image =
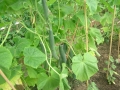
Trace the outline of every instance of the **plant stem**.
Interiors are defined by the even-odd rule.
[[[17,90],[15,88],[9,80],[2,71],[0,68],[0,74],[9,85],[13,90]]]
[[[57,34],[60,27],[60,4],[59,0],[57,0],[58,4],[58,12],[59,18],[58,27]]]
[[[109,52],[108,65],[107,69],[109,70],[110,68],[110,59],[112,47],[112,41],[114,28],[114,24],[116,11],[116,6],[114,6],[113,18],[112,23],[112,28],[111,32],[110,45]],[[107,70],[107,76],[108,78],[108,73],[109,73]]]
[[[86,4],[86,0],[84,0],[84,12],[85,22],[85,26],[86,38],[86,50],[88,53],[88,31],[87,18],[87,11]]]
[[[12,24],[12,22],[9,27],[6,35],[0,46],[2,46],[6,40],[9,34]]]
[[[120,32],[119,30],[119,35],[118,46],[118,60],[120,57],[119,58],[119,53],[120,41]]]
[[[88,31],[87,18],[87,9],[86,4],[86,0],[84,0],[84,12],[85,22],[85,26],[86,38],[86,52],[88,52]],[[88,87],[89,81],[87,79],[86,85],[87,83],[87,87]]]

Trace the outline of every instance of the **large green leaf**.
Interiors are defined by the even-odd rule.
[[[98,62],[96,58],[97,57],[95,57],[89,52],[86,53],[82,56],[81,54],[77,55],[72,58],[72,64],[73,62],[72,67],[72,69],[74,73],[75,74],[77,79],[81,81],[86,81],[87,80],[98,71],[98,69],[97,62]]]
[[[91,14],[94,14],[95,13],[97,9],[98,1],[96,0],[92,1],[94,0],[86,0],[86,4],[87,4],[90,10]]]
[[[12,63],[12,57],[13,59],[12,55],[8,49],[4,47],[0,46],[0,66],[5,67],[3,68],[9,69]]]
[[[44,73],[40,73],[38,77],[37,87],[39,89],[37,90],[41,90],[46,84],[48,80],[48,76]]]
[[[25,48],[23,53],[25,57],[24,56],[24,61],[25,65],[27,65],[31,67],[36,68],[45,61],[46,57],[47,56],[38,49],[39,48],[31,47],[27,47]]]
[[[40,73],[39,77],[37,78],[39,78],[37,84],[37,86],[38,90],[42,90],[40,89],[45,90],[56,90],[56,89],[59,85],[59,79],[60,79],[58,75],[52,70],[51,71],[51,76],[48,77],[45,73]],[[56,68],[53,68],[57,71],[60,71]]]

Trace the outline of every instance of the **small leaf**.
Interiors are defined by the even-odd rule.
[[[112,65],[111,66],[114,71],[116,69],[116,65],[112,63]]]
[[[84,12],[80,11],[75,15],[80,19],[81,24],[84,26],[85,26],[85,21]],[[90,25],[90,21],[88,17],[87,19],[88,23],[88,27]]]
[[[24,56],[24,61],[25,65],[27,65],[31,67],[36,68],[45,61],[46,57],[47,56],[38,49],[39,48],[31,47],[27,47],[25,48],[23,53],[25,57]]]
[[[0,66],[1,66],[7,69],[9,69],[12,63],[12,60],[13,58],[11,53],[7,48],[0,46],[0,63],[1,61]]]
[[[56,0],[50,0],[48,1],[47,2],[48,7],[49,6],[53,4]]]
[[[37,73],[33,68],[29,67],[27,69],[28,74],[30,78],[37,78]]]
[[[97,9],[98,1],[96,0],[92,1],[94,0],[86,0],[86,4],[87,4],[90,10],[91,14],[94,14],[95,13]]]
[[[114,60],[114,59],[111,55],[110,57],[110,60],[113,64]]]
[[[61,7],[61,11],[62,11],[66,14],[68,14],[72,13],[73,9],[73,7],[69,5],[64,5]]]
[[[91,82],[91,85],[90,83],[87,90],[98,90],[98,89],[95,83],[93,82]]]
[[[96,28],[90,28],[90,31],[89,32],[92,37],[94,37],[98,45],[104,41],[104,39],[101,34],[100,30]]]
[[[114,72],[114,71],[110,69],[109,71],[111,78],[113,76]]]
[[[64,90],[64,86],[61,78],[59,85],[59,90]]]
[[[27,85],[31,86],[35,86],[35,85],[37,82],[37,78],[34,78],[26,77],[25,80],[27,84]]]
[[[66,68],[66,64],[64,62],[62,65],[62,71],[60,76],[62,77],[60,77],[61,79],[64,78],[68,77],[68,70]]]

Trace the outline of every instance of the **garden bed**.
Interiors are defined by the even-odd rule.
[[[116,75],[115,74],[116,81],[115,79],[115,84],[109,84],[106,78],[106,73],[103,69],[107,67],[107,65],[105,63],[106,60],[108,60],[109,48],[109,43],[103,43],[105,44],[101,44],[98,48],[98,52],[99,52],[101,56],[99,57],[98,58],[99,62],[98,63],[99,68],[99,72],[94,75],[91,79],[90,81],[95,82],[99,90],[120,90],[120,76]],[[73,89],[71,90],[86,90],[86,82],[82,83],[81,83],[78,81],[74,81],[74,85],[72,82],[73,86]],[[117,47],[117,42],[115,42],[113,43],[112,52],[112,57],[113,55],[114,59],[117,59],[117,55],[118,51],[117,52],[118,45]],[[117,73],[120,74],[120,64],[116,64],[117,67],[116,70]]]

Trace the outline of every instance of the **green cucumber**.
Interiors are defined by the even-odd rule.
[[[46,0],[42,0],[42,3],[44,11],[46,21],[48,21],[48,7],[46,3]]]
[[[62,63],[66,63],[67,59],[66,60],[66,56],[63,46],[65,45],[60,45],[59,48],[60,55],[62,62]]]
[[[55,48],[55,44],[54,40],[53,31],[51,30],[49,30],[49,44],[52,54],[53,57],[58,60],[58,58]]]

